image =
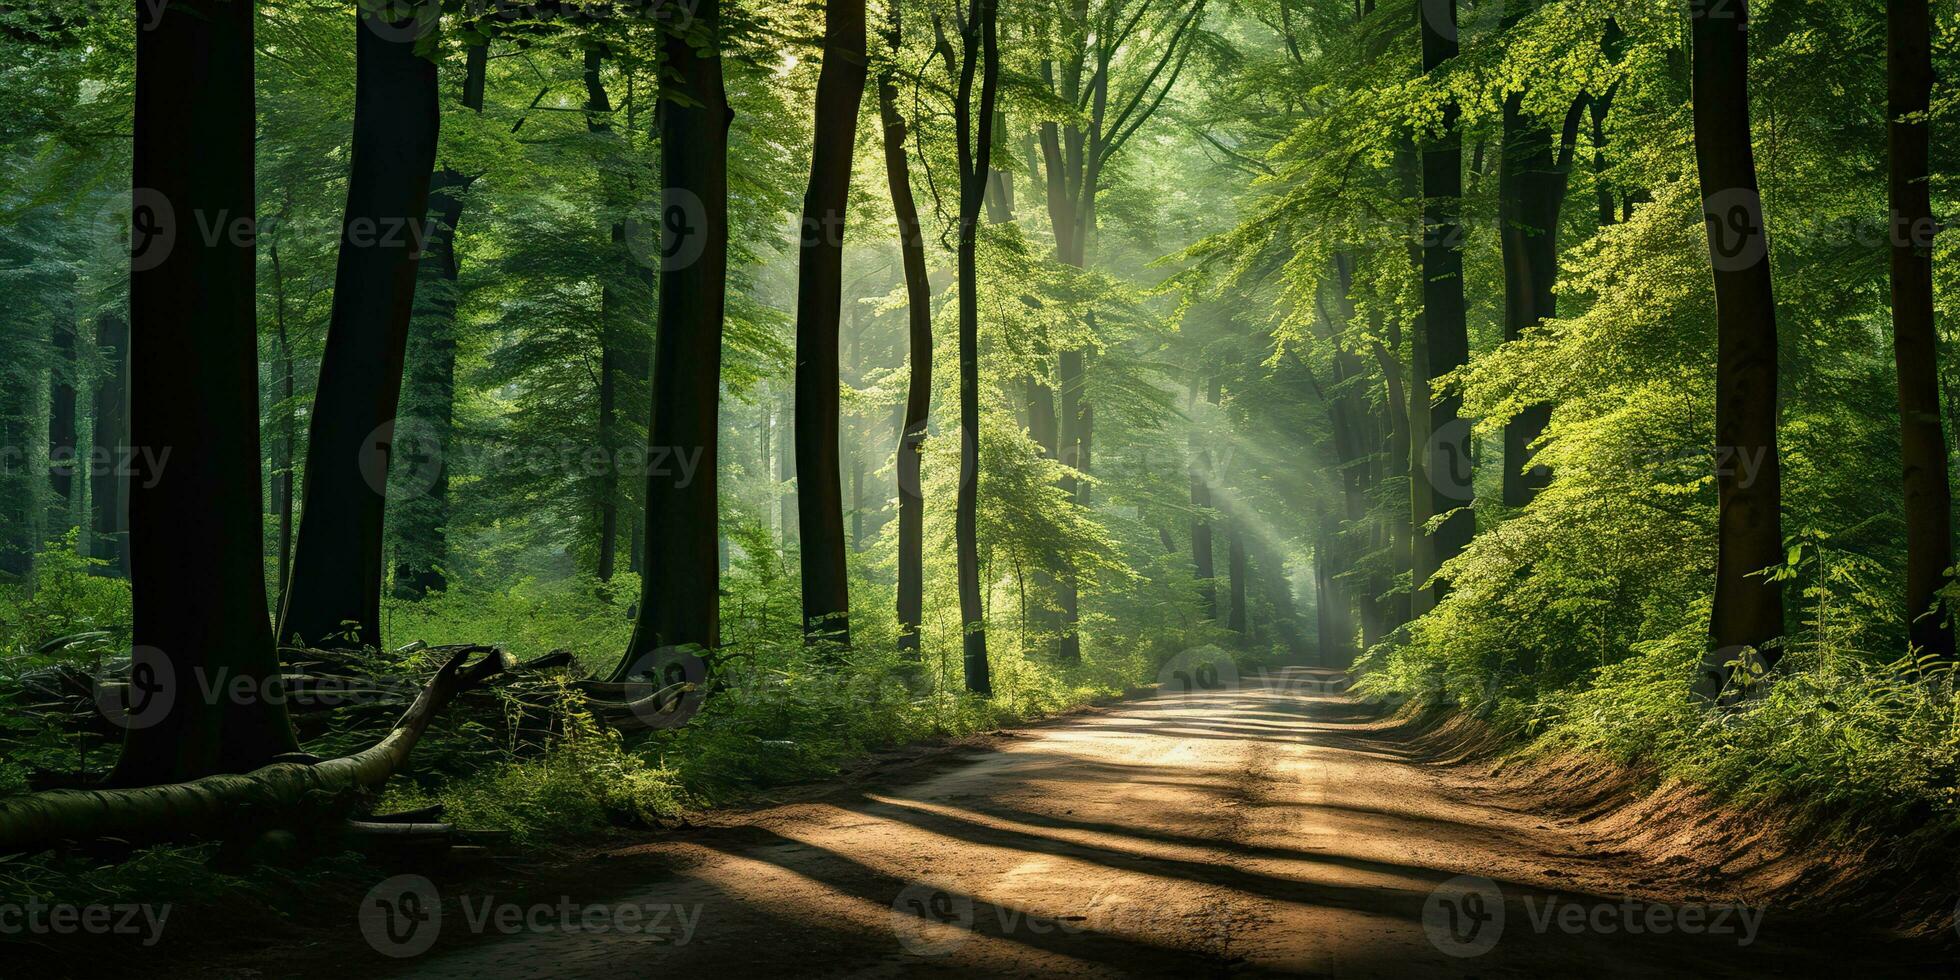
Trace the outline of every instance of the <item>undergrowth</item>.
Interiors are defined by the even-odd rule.
[[[504,692],[478,692],[472,711],[453,709],[437,719],[374,810],[392,812],[439,804],[458,827],[507,830],[519,851],[540,852],[593,840],[612,828],[658,826],[687,812],[740,801],[781,786],[821,779],[877,749],[960,737],[1069,710],[1152,683],[1168,657],[1221,638],[1213,627],[1180,630],[1162,622],[1142,622],[1125,634],[1107,617],[1080,665],[1058,666],[1040,639],[1010,628],[991,638],[995,696],[979,699],[960,689],[960,652],[946,623],[928,623],[925,647],[916,661],[898,656],[891,615],[870,609],[853,622],[855,644],[849,653],[807,647],[796,624],[796,581],[779,556],[770,562],[744,562],[733,571],[719,648],[699,711],[679,727],[623,734],[595,722],[568,685],[544,722],[517,711]],[[494,642],[521,659],[568,649],[579,663],[567,676],[609,674],[629,638],[638,577],[623,573],[607,584],[588,578],[521,582],[504,591],[458,590],[418,602],[386,601],[383,650],[366,650],[361,659],[380,676],[416,679],[435,669],[435,654],[406,645]],[[57,545],[40,565],[33,586],[0,586],[0,708],[19,697],[21,675],[67,662],[90,670],[127,647],[128,586]],[[324,864],[258,869],[236,877],[210,868],[211,847],[162,847],[99,863],[52,855],[0,861],[0,885],[87,902],[117,895],[196,901],[208,895],[288,895],[303,891],[309,876],[359,861],[354,855],[313,855]],[[114,742],[75,734],[31,712],[0,710],[0,795],[25,792],[32,772],[103,774],[116,758]],[[359,750],[380,735],[401,705],[380,705],[300,726],[305,749],[323,757]],[[47,647],[48,638],[79,635],[84,640]]]
[[[1871,608],[1885,600],[1867,588],[1873,569],[1855,555],[1833,552],[1827,535],[1806,531],[1792,547],[1790,563],[1771,572],[1786,583],[1791,609],[1783,657],[1738,705],[1715,710],[1693,699],[1689,689],[1706,643],[1707,599],[1634,602],[1610,609],[1534,604],[1533,589],[1557,586],[1556,573],[1541,565],[1520,571],[1480,539],[1456,566],[1459,588],[1394,644],[1380,645],[1361,660],[1358,693],[1426,710],[1460,710],[1486,721],[1526,755],[1576,753],[1602,757],[1662,779],[1681,779],[1739,807],[1774,803],[1796,832],[1845,837],[1879,834],[1960,840],[1960,708],[1953,665],[1929,662],[1898,652],[1896,638],[1864,625],[1884,621]],[[1477,601],[1511,575],[1510,600],[1493,611]],[[1662,599],[1670,583],[1644,583],[1649,601]]]

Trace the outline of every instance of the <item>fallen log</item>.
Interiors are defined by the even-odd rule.
[[[401,766],[432,721],[456,695],[516,666],[511,656],[491,647],[483,658],[466,666],[471,649],[458,650],[430,680],[387,736],[370,748],[353,755],[317,762],[277,762],[248,773],[217,775],[183,783],[115,790],[55,790],[0,801],[0,854],[38,851],[70,842],[111,839],[140,844],[235,836],[245,827],[268,828],[282,815],[312,806],[331,808],[350,798],[375,794]]]

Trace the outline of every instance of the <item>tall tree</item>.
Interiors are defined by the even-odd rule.
[[[1577,134],[1589,101],[1582,95],[1570,104],[1556,138],[1551,126],[1525,108],[1526,90],[1521,88],[1505,95],[1498,195],[1501,251],[1505,278],[1504,339],[1512,342],[1557,314],[1558,228],[1577,142]],[[1550,482],[1550,470],[1542,465],[1529,465],[1534,454],[1531,447],[1550,422],[1551,405],[1535,402],[1523,408],[1505,425],[1502,497],[1506,506],[1523,507]],[[1521,5],[1508,10],[1506,27],[1513,26],[1531,8]]]
[[[439,124],[437,66],[415,49],[426,22],[410,18],[393,22],[364,2],[355,26],[357,75],[349,183],[330,323],[311,420],[300,519],[289,591],[279,625],[280,640],[316,645],[349,641],[365,646],[379,646],[385,497],[401,382]]]
[[[454,425],[460,263],[457,242],[468,193],[477,178],[445,163],[432,175],[429,193],[430,222],[418,265],[406,369],[410,380],[403,413],[415,423],[399,436],[401,454],[431,468],[427,490],[398,504],[391,524],[396,528],[394,593],[410,601],[447,588],[450,465],[446,464]],[[487,86],[488,43],[480,42],[466,47],[463,83],[458,104],[471,113],[483,112]]]
[[[1422,243],[1423,315],[1428,379],[1445,375],[1468,361],[1467,315],[1464,294],[1462,242],[1459,221],[1462,193],[1462,156],[1459,106],[1452,97],[1443,106],[1440,131],[1430,134],[1421,151],[1424,238]],[[1433,496],[1433,514],[1447,515],[1431,537],[1438,566],[1461,553],[1473,536],[1471,428],[1460,416],[1462,397],[1454,390],[1431,394],[1425,473]],[[1426,76],[1440,83],[1439,75],[1458,55],[1457,0],[1419,3],[1422,68]],[[1436,588],[1438,599],[1448,586],[1440,582]]]
[[[985,618],[978,558],[979,447],[980,443],[977,244],[979,227],[988,192],[1000,69],[997,35],[998,6],[995,0],[975,0],[958,28],[962,43],[957,65],[940,23],[938,48],[949,72],[957,79],[953,104],[959,168],[958,282],[959,354],[961,447],[958,497],[956,503],[956,569],[963,642],[964,679],[967,690],[984,697],[992,695],[991,670],[986,643]],[[978,106],[973,103],[976,70],[979,78]]]
[[[1208,512],[1212,504],[1210,484],[1212,463],[1209,450],[1199,449],[1194,452],[1190,465],[1190,494],[1192,510],[1191,533],[1194,573],[1198,584],[1201,607],[1206,617],[1216,619],[1218,614],[1213,547],[1213,531]]]
[[[1050,53],[1040,64],[1041,82],[1055,103],[1070,111],[1064,122],[1046,121],[1040,127],[1039,144],[1057,258],[1066,265],[1085,269],[1091,260],[1098,221],[1098,196],[1105,186],[1109,168],[1137,132],[1158,112],[1189,62],[1208,0],[1194,0],[1187,8],[1145,0],[1055,0],[1048,23]],[[1030,385],[1031,419],[1037,441],[1054,432],[1055,444],[1043,448],[1073,471],[1088,472],[1094,413],[1085,395],[1088,351],[1072,346],[1057,354],[1057,407],[1050,407],[1047,385]],[[1066,663],[1079,659],[1079,584],[1073,569],[1063,568],[1055,580],[1062,613],[1059,657]],[[1087,502],[1088,483],[1065,476],[1062,487],[1079,502]],[[1092,330],[1094,310],[1087,314]]]
[[[1407,392],[1408,461],[1410,536],[1408,568],[1411,574],[1409,611],[1411,618],[1425,614],[1434,605],[1435,591],[1423,587],[1437,570],[1436,543],[1426,526],[1435,513],[1435,493],[1429,479],[1432,392],[1426,316],[1420,306],[1410,322],[1409,382]],[[1412,135],[1406,134],[1397,141],[1394,164],[1399,188],[1405,198],[1413,200],[1421,195],[1421,163]],[[1411,269],[1422,270],[1425,238],[1407,242]]]
[[[1246,645],[1248,638],[1247,578],[1249,574],[1243,521],[1234,521],[1229,531],[1228,557],[1230,570],[1230,603],[1227,625],[1237,636],[1239,644]]]
[[[282,697],[205,697],[238,682],[277,695],[279,668],[267,613],[263,563],[255,299],[256,261],[253,237],[255,145],[254,27],[257,10],[251,0],[181,0],[158,10],[154,27],[136,32],[131,280],[132,445],[151,448],[130,487],[133,670],[124,749],[110,781],[127,786],[179,781],[218,772],[246,772],[297,746]],[[198,234],[199,221],[222,230],[215,237]]]
[[[664,183],[662,261],[649,441],[654,450],[699,457],[692,481],[684,483],[662,466],[649,473],[646,490],[647,549],[639,614],[623,673],[635,659],[660,648],[678,646],[716,647],[719,643],[718,416],[728,254],[728,136],[732,118],[723,86],[721,0],[704,0],[686,31],[670,31],[663,41],[666,58],[658,117]]]
[[[1931,252],[1939,226],[1931,209],[1929,168],[1930,142],[1928,113],[1933,79],[1930,6],[1927,0],[1888,0],[1888,119],[1892,313],[1901,429],[1907,553],[1906,606],[1912,644],[1937,657],[1950,658],[1954,653],[1954,638],[1947,612],[1935,607],[1953,561],[1948,451],[1942,427]]]
[[[71,526],[75,501],[73,492],[78,442],[77,343],[74,319],[70,317],[54,326],[52,339],[55,356],[50,373],[48,439],[52,498],[49,525],[53,534],[62,533]]]
[[[123,453],[130,442],[128,427],[129,369],[129,323],[121,311],[104,311],[97,317],[96,344],[107,369],[94,382],[92,402],[92,453],[94,464],[90,477],[91,557],[107,564],[104,573],[119,576],[127,575],[127,503],[128,481]]]
[[[898,540],[897,613],[900,651],[909,657],[918,657],[923,616],[923,500],[921,468],[931,401],[933,349],[931,297],[922,228],[913,191],[907,150],[908,126],[898,107],[897,57],[902,45],[901,2],[889,2],[885,38],[893,54],[879,76],[879,99],[888,183],[898,227],[903,272],[907,296],[909,377],[896,461],[898,501]]]
[[[1781,475],[1777,441],[1778,348],[1772,275],[1752,143],[1748,82],[1748,17],[1746,0],[1692,6],[1692,68],[1694,143],[1713,273],[1717,318],[1715,456],[1719,507],[1718,554],[1709,648],[1694,686],[1695,693],[1711,701],[1731,692],[1731,663],[1744,662],[1767,669],[1780,656],[1775,645],[1784,632],[1781,584],[1762,573],[1783,560],[1780,508]]]
[[[843,241],[859,111],[868,74],[865,0],[826,0],[824,50],[817,91],[811,176],[804,201],[798,279],[794,418],[803,616],[808,639],[850,645],[849,596],[839,445],[840,413],[840,345]]]
[[[292,188],[287,188],[285,204],[274,226],[274,234],[266,241],[273,281],[274,346],[278,371],[277,386],[279,409],[271,460],[273,508],[277,516],[276,539],[277,588],[274,609],[283,609],[289,589],[292,551],[296,521],[294,485],[295,481],[298,414],[296,391],[297,368],[289,320],[290,299],[285,268],[281,256],[279,231],[283,231],[293,200]]]

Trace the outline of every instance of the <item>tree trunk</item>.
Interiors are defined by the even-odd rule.
[[[698,51],[688,36],[667,34],[658,121],[663,173],[663,236],[649,444],[652,453],[666,452],[696,459],[691,481],[682,479],[678,465],[650,468],[645,491],[647,548],[638,621],[621,671],[623,675],[638,658],[663,647],[720,645],[720,569],[718,487],[720,381],[728,247],[728,136],[732,118],[725,92],[720,46],[721,1],[705,0],[695,12],[696,23],[713,42],[708,52]]]
[[[1524,92],[1514,92],[1505,101],[1499,184],[1500,237],[1505,277],[1504,339],[1510,343],[1557,314],[1555,290],[1558,273],[1558,229],[1577,129],[1587,100],[1574,102],[1555,146],[1552,129],[1523,110]],[[1531,464],[1532,446],[1549,424],[1551,405],[1538,402],[1524,407],[1504,428],[1503,502],[1510,507],[1523,507],[1550,483],[1550,468]]]
[[[129,349],[129,321],[119,312],[103,312],[97,319],[96,344],[110,371],[96,381],[93,393],[93,442],[90,497],[91,511],[91,558],[108,563],[101,573],[118,577],[127,576],[127,506],[128,480],[123,461],[130,442],[128,427]]]
[[[598,524],[595,575],[602,582],[611,580],[617,565],[622,489],[618,464],[623,455],[620,423],[627,394],[650,379],[650,348],[638,317],[645,304],[640,300],[654,286],[650,264],[639,262],[629,244],[629,230],[625,216],[630,207],[627,195],[633,191],[632,177],[602,166],[599,175],[611,224],[613,269],[602,276],[597,442],[608,462],[594,477],[591,491]],[[606,137],[617,149],[618,137],[611,120],[614,108],[603,82],[604,46],[586,49],[584,72],[588,131]]]
[[[1384,378],[1384,413],[1389,426],[1388,454],[1383,463],[1387,480],[1403,487],[1405,497],[1410,465],[1410,431],[1409,404],[1398,354],[1401,343],[1401,330],[1398,323],[1383,324],[1381,314],[1374,317],[1377,336],[1386,329],[1387,341],[1373,343],[1373,354]],[[1411,568],[1413,530],[1407,512],[1396,514],[1397,508],[1391,507],[1384,518],[1394,573]],[[1411,596],[1406,593],[1397,592],[1383,603],[1384,627],[1392,631],[1412,619]],[[1396,587],[1390,582],[1384,582],[1384,592]]]
[[[801,538],[797,527],[800,507],[799,496],[794,486],[796,479],[794,451],[794,425],[793,392],[785,393],[781,412],[777,414],[776,478],[779,488],[777,507],[780,527],[781,545],[786,555],[791,549],[793,540]],[[784,429],[791,430],[786,435]]]
[[[23,330],[19,348],[9,343],[5,357],[0,359],[0,446],[17,447],[19,451],[0,461],[0,576],[20,581],[30,574],[40,542],[35,540],[36,513],[42,505],[38,468],[32,465],[27,450],[37,442],[36,429],[41,423],[35,374],[38,368],[22,348],[38,344],[38,338]]]
[[[1605,125],[1620,84],[1616,79],[1605,91],[1589,101],[1591,123],[1592,161],[1598,226],[1602,228],[1617,223],[1621,220],[1613,186],[1607,176],[1608,166],[1606,151],[1608,140]],[[1603,51],[1610,62],[1618,65],[1624,57],[1625,36],[1614,17],[1608,17],[1605,23],[1601,43]]]
[[[1777,337],[1771,272],[1751,140],[1747,78],[1747,12],[1745,0],[1722,5],[1695,5],[1692,15],[1695,147],[1713,269],[1718,327],[1715,460],[1719,503],[1718,559],[1711,627],[1711,643],[1695,685],[1695,693],[1711,701],[1732,693],[1730,663],[1745,660],[1766,669],[1780,656],[1773,644],[1784,633],[1781,586],[1760,574],[1783,561],[1780,513],[1780,467],[1777,445]]]
[[[75,500],[73,492],[78,440],[76,379],[78,374],[75,323],[72,316],[55,325],[51,334],[55,358],[50,373],[50,404],[48,430],[51,489],[53,493],[48,525],[53,534],[62,534],[73,525]]]
[[[297,411],[295,403],[295,363],[287,320],[288,298],[277,237],[269,243],[270,264],[273,275],[275,344],[278,356],[280,410],[278,414],[278,434],[273,447],[272,484],[278,521],[276,532],[277,591],[273,609],[283,609],[289,588],[295,516],[294,474],[297,465],[294,455],[297,444]],[[290,192],[287,209],[281,211],[281,218],[290,213]]]
[[[1462,195],[1460,111],[1453,99],[1443,107],[1442,133],[1423,148],[1421,160],[1425,234],[1423,244],[1423,304],[1429,378],[1446,374],[1468,362],[1468,342],[1459,215]],[[1459,418],[1462,397],[1453,390],[1431,401],[1425,472],[1433,494],[1432,514],[1449,514],[1431,538],[1438,567],[1462,552],[1473,536],[1471,431],[1468,422]],[[1456,0],[1421,4],[1422,67],[1425,74],[1435,73],[1457,56]],[[1447,591],[1447,582],[1438,582],[1433,599],[1440,600]]]
[[[460,267],[456,239],[464,211],[464,197],[475,178],[445,166],[434,173],[428,202],[432,220],[417,272],[409,363],[410,384],[404,411],[419,423],[406,434],[414,442],[401,448],[404,457],[435,468],[426,493],[398,502],[392,524],[396,529],[395,595],[414,601],[447,588],[450,465],[446,461],[453,431],[456,358],[456,312],[459,301]],[[477,44],[466,49],[465,81],[460,105],[480,114],[485,101],[488,44]]]
[[[1431,396],[1426,317],[1419,307],[1409,324],[1410,348],[1409,375],[1406,393],[1408,496],[1411,531],[1407,567],[1410,573],[1409,614],[1412,620],[1433,608],[1434,591],[1424,587],[1437,568],[1435,543],[1426,525],[1434,513],[1434,493],[1428,474]],[[1409,199],[1421,194],[1421,164],[1412,138],[1403,138],[1396,147],[1395,166],[1401,191]],[[1411,239],[1407,244],[1410,266],[1420,274],[1423,267],[1424,239]]]
[[[618,464],[620,444],[617,434],[618,406],[619,341],[623,332],[620,323],[624,316],[619,286],[609,274],[602,279],[600,322],[600,364],[598,374],[598,412],[596,442],[607,460],[594,477],[593,497],[598,511],[598,527],[595,577],[601,582],[610,582],[616,566],[619,506]],[[615,137],[610,119],[613,108],[603,83],[604,48],[595,44],[585,50],[583,79],[587,90],[587,131]],[[625,228],[616,177],[601,167],[599,177],[612,219],[611,238],[614,260],[627,254]]]
[[[900,652],[910,660],[920,657],[920,631],[923,618],[923,511],[921,463],[930,410],[933,350],[931,296],[922,229],[912,188],[907,149],[907,122],[899,110],[895,67],[888,67],[880,77],[879,95],[888,183],[897,221],[907,301],[910,372],[896,461],[899,514],[897,604]],[[886,39],[895,54],[902,45],[900,4],[890,3]]]
[[[130,296],[132,446],[149,448],[129,486],[134,674],[141,701],[125,706],[126,737],[111,783],[136,787],[254,769],[297,746],[282,697],[204,697],[237,681],[277,694],[280,672],[266,609],[262,538],[254,239],[239,223],[254,215],[255,86],[253,36],[257,5],[243,0],[181,0],[162,11],[154,28],[137,32],[133,172],[135,200]],[[197,233],[198,222],[222,225],[227,232],[210,238]]]
[[[960,478],[956,507],[956,569],[961,612],[965,688],[984,698],[992,695],[991,673],[986,644],[985,617],[978,561],[977,516],[980,441],[977,240],[979,223],[986,199],[994,133],[1000,64],[997,43],[997,5],[995,0],[975,0],[964,27],[954,109],[960,177],[960,202],[958,256],[958,313],[961,432]],[[977,68],[980,76],[979,107],[973,105],[973,85]]]
[[[798,486],[803,617],[806,640],[850,646],[848,575],[839,454],[840,351],[842,250],[860,104],[867,75],[865,0],[826,0],[824,56],[817,91],[811,175],[804,203],[798,280],[795,395],[795,449]]]
[[[1931,250],[1938,227],[1931,209],[1929,177],[1930,136],[1927,115],[1933,79],[1931,52],[1931,15],[1927,0],[1888,0],[1888,91],[1891,227],[1891,278],[1895,359],[1898,381],[1907,548],[1906,609],[1912,644],[1935,657],[1952,658],[1955,640],[1945,611],[1937,607],[1939,590],[1945,586],[1953,558],[1948,452],[1942,428]]]
[[[1230,586],[1230,606],[1228,628],[1237,633],[1240,645],[1246,644],[1248,622],[1246,581],[1248,569],[1243,527],[1235,521],[1230,531],[1229,557],[1231,581]]]
[[[1206,618],[1216,620],[1218,615],[1212,528],[1206,512],[1212,505],[1210,485],[1211,476],[1211,458],[1208,450],[1197,450],[1193,455],[1190,473],[1191,501],[1194,513],[1191,528],[1194,573],[1198,583],[1200,603]]]
[[[357,76],[350,176],[331,320],[316,391],[292,580],[277,635],[305,646],[347,645],[379,647],[384,511],[408,328],[410,322],[439,126],[436,64],[417,54],[408,24],[387,28],[357,14]]]

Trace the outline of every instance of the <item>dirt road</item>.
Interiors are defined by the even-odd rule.
[[[1287,973],[1320,976],[1591,976],[1920,975],[1953,967],[1930,953],[1903,954],[1823,924],[1779,920],[1777,910],[1733,907],[1721,895],[1656,897],[1653,871],[1632,858],[1600,852],[1574,825],[1516,809],[1466,774],[1425,764],[1405,737],[1325,686],[1329,676],[1293,670],[1224,694],[1149,699],[1012,733],[996,748],[959,755],[911,776],[807,801],[729,815],[660,842],[621,851],[562,886],[568,895],[433,895],[411,878],[378,886],[367,902],[368,945],[402,959],[359,956],[321,967],[429,977],[752,977],[822,975],[1204,976]]]

